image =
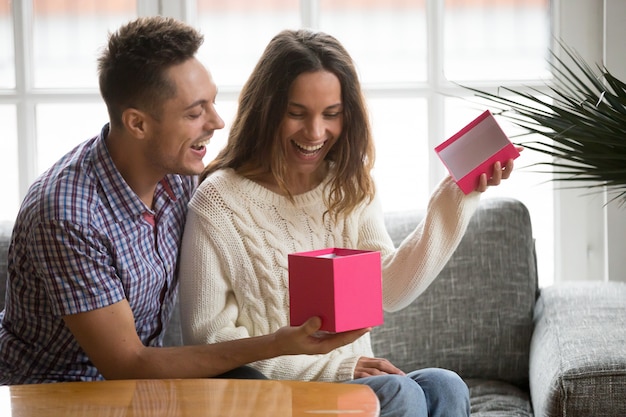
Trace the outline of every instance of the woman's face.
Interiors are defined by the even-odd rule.
[[[324,159],[341,134],[343,126],[343,104],[341,100],[341,86],[339,80],[333,73],[323,70],[314,72],[304,73],[298,76],[290,87],[287,110],[281,123],[280,136],[287,160],[287,171],[293,179],[298,177],[302,180],[316,174],[321,174],[325,171]]]

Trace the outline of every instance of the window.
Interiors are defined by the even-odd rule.
[[[15,86],[15,75],[13,63],[14,61],[14,49],[13,26],[10,11],[10,0],[1,0],[0,3],[0,89],[13,89]]]
[[[238,92],[271,37],[284,28],[311,27],[333,33],[346,47],[356,62],[368,101],[377,149],[377,160],[374,173],[386,211],[424,208],[432,188],[445,174],[445,169],[432,149],[483,111],[485,106],[475,102],[461,84],[489,90],[499,85],[521,86],[542,84],[549,75],[546,60],[550,39],[550,0],[182,0],[163,2],[155,0],[114,0],[102,1],[34,0],[19,2],[0,0],[0,122],[4,128],[0,144],[2,172],[8,180],[5,202],[0,209],[0,219],[12,219],[30,183],[59,156],[78,143],[98,133],[107,116],[97,90],[96,59],[99,48],[106,42],[106,33],[139,14],[172,13],[198,27],[206,37],[198,57],[209,67],[220,89],[217,106],[227,126],[213,138],[206,161],[215,155],[223,144],[235,110]],[[540,277],[550,284],[552,277],[553,233],[552,217],[531,214],[545,212],[552,201],[552,185],[544,183],[545,177],[526,169],[538,157],[527,153],[518,160],[515,175],[501,186],[489,190],[483,198],[506,194],[523,200],[530,210],[538,246]],[[513,128],[503,125],[508,134]]]
[[[0,0],[0,122],[3,127],[3,134],[0,141],[2,173],[12,181],[6,181],[0,213],[0,220],[12,220],[27,189],[34,179],[59,157],[80,142],[97,134],[108,117],[97,89],[96,62],[97,51],[106,41],[107,33],[138,14],[135,3],[122,0],[109,1],[88,0],[84,1],[30,0],[15,2]]]
[[[355,60],[367,96],[377,148],[377,159],[374,173],[386,211],[423,208],[431,190],[446,172],[432,149],[453,134],[486,108],[470,100],[467,91],[458,84],[490,89],[497,85],[539,85],[550,76],[546,60],[550,39],[549,0],[452,0],[438,1],[412,0],[320,0],[316,2],[277,0],[243,1],[197,0],[196,23],[208,38],[203,50],[203,60],[210,68],[221,90],[218,100],[230,109],[222,114],[227,124],[225,130],[216,134],[210,150],[211,158],[221,147],[235,110],[238,87],[244,82],[267,43],[280,29],[305,26],[323,30],[334,35],[344,44]],[[513,196],[523,201],[531,212],[551,213],[552,187],[544,182],[546,177],[524,167],[539,161],[540,156],[527,153],[517,161],[515,175],[500,186],[489,190],[484,197]],[[540,260],[540,277],[548,284],[552,278],[553,228],[551,216],[532,216]],[[512,126],[503,126],[507,132],[515,133]]]
[[[0,206],[0,220],[8,219],[10,215],[14,215],[17,211],[20,194],[19,195],[18,174],[17,155],[18,157],[17,142],[16,107],[11,105],[0,104],[0,126],[2,126],[2,134],[0,137],[0,153],[2,160],[0,164],[0,176],[8,180],[4,181],[3,192],[3,202]]]

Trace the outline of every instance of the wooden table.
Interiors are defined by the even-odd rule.
[[[170,380],[131,380],[92,382],[76,382],[28,385],[0,386],[0,417],[40,417],[45,416],[80,417],[172,417],[179,416],[192,417],[196,416],[211,417],[225,416],[248,417],[301,417],[329,416],[360,417],[375,417],[379,415],[379,403],[373,391],[367,386],[355,384],[290,381],[214,379],[174,379]]]

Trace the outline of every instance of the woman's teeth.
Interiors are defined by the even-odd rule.
[[[314,146],[310,146],[299,143],[295,141],[292,141],[297,148],[306,153],[313,153],[318,151],[324,146],[325,142],[323,142],[319,144]]]

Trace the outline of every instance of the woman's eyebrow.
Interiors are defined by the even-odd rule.
[[[290,101],[289,103],[288,101],[288,106],[292,106],[304,109],[306,109],[308,108],[304,105],[296,102]],[[340,101],[339,103],[333,104],[326,107],[325,110],[333,109],[338,108],[343,106],[343,105]]]

